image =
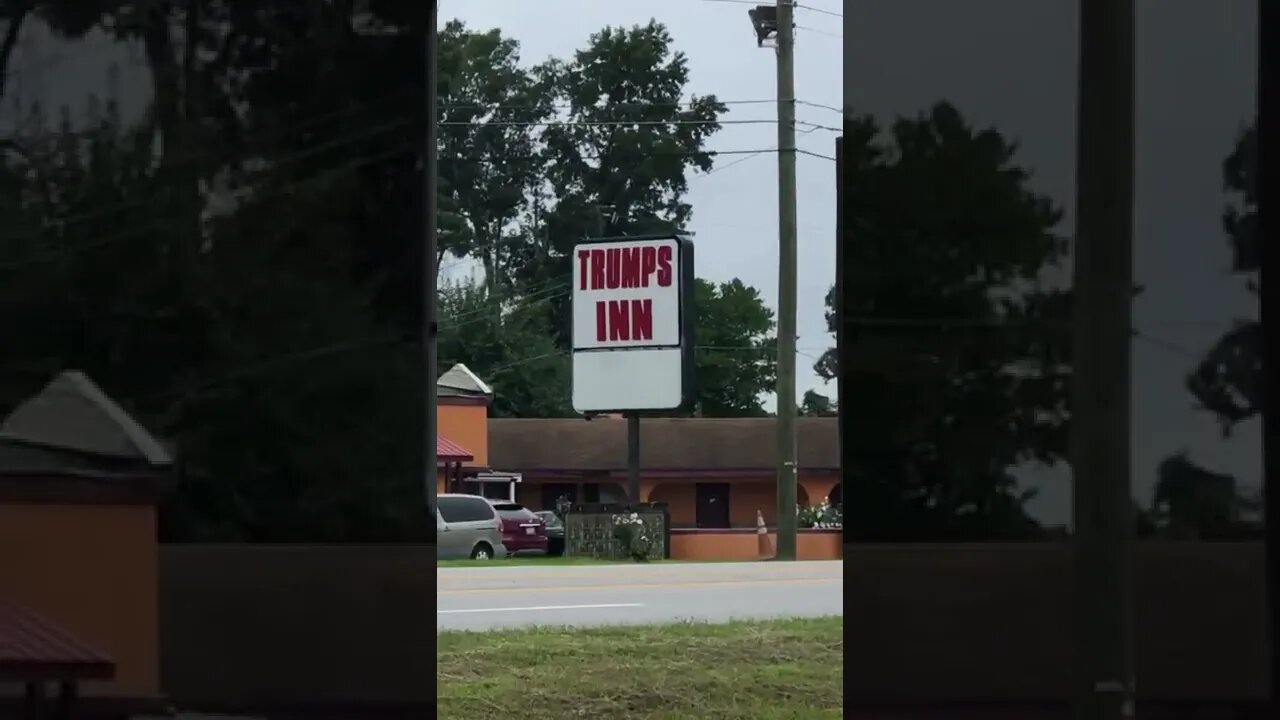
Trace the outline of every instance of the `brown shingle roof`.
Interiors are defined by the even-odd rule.
[[[601,418],[590,421],[579,419],[489,419],[490,465],[508,471],[560,470],[579,471],[621,470],[626,468],[627,430],[626,420]],[[773,418],[646,418],[641,420],[641,464],[649,470],[683,469],[698,470],[762,470],[775,468],[775,422]],[[797,422],[798,456],[800,469],[834,469],[839,467],[838,423],[836,418],[799,418]]]

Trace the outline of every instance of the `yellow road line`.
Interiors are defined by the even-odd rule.
[[[806,584],[843,583],[843,577],[831,577],[829,578],[800,578],[744,580],[698,581],[693,582],[587,585],[538,586],[437,589],[437,595],[454,594],[503,593],[556,592],[579,590],[608,591],[614,590],[661,589],[711,587],[719,587],[735,585],[788,584]]]
[[[654,572],[642,565],[632,566],[601,568],[595,572],[564,572],[552,567],[542,568],[509,568],[509,574],[502,575],[503,579],[516,581],[529,579],[598,578],[624,578],[630,576],[642,576],[646,578],[663,578],[696,577],[706,574],[698,568],[683,568],[679,570],[663,568],[667,572]],[[441,570],[450,570],[449,576],[462,580],[488,579],[496,576],[491,573],[485,573],[486,568],[437,568],[437,579]],[[781,565],[770,568],[771,571],[780,570],[787,576],[790,572],[813,572],[813,567],[803,567]],[[474,574],[464,574],[464,570],[482,570]],[[838,568],[842,577],[843,565]],[[779,576],[778,580],[787,579]]]

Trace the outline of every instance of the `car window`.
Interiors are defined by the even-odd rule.
[[[478,497],[464,496],[453,496],[451,497],[438,497],[437,502],[439,510],[445,521],[449,523],[472,522],[491,520],[495,519],[495,512],[486,499]]]
[[[452,497],[439,497],[437,500],[437,508],[444,521],[448,523],[466,522],[465,518],[466,510],[462,498]]]
[[[491,520],[495,518],[495,512],[487,500],[479,497],[468,497],[463,499],[465,506],[466,521],[473,522]]]
[[[520,504],[514,503],[494,503],[493,506],[500,516],[506,519],[525,521],[538,520],[538,516]]]

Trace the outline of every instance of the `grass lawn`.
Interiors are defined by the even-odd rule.
[[[438,634],[437,675],[437,714],[445,720],[481,720],[516,717],[649,720],[818,720],[841,718],[843,676],[842,617],[719,624],[690,624],[584,629],[544,628],[483,633],[449,632]]]

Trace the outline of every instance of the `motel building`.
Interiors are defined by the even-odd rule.
[[[590,420],[579,418],[488,418],[493,389],[461,363],[446,371],[438,380],[438,492],[473,494],[519,502],[532,510],[551,510],[562,495],[576,502],[626,502],[627,421],[619,416],[597,416]],[[645,418],[641,421],[641,502],[666,502],[672,522],[672,559],[754,559],[758,558],[757,511],[762,515],[771,532],[776,528],[775,424],[773,418]],[[802,505],[841,501],[837,418],[798,418],[798,502]],[[841,531],[801,530],[797,548],[802,559],[839,559]]]
[[[776,528],[775,421],[771,418],[643,418],[640,424],[641,485],[640,502],[666,502],[670,512],[673,559],[757,559],[757,511],[762,515],[771,532]],[[514,483],[516,500],[533,510],[551,509],[562,494],[577,502],[626,502],[627,420],[608,416],[591,419],[489,419],[489,461],[518,475],[521,482]],[[842,501],[837,418],[798,418],[798,502],[803,505]],[[836,559],[841,557],[841,531],[801,530],[797,547],[801,559]]]
[[[440,377],[437,384],[437,493],[460,493],[481,495],[494,500],[515,500],[520,475],[492,470],[489,463],[488,411],[493,399],[493,390],[463,364],[456,364]]]

